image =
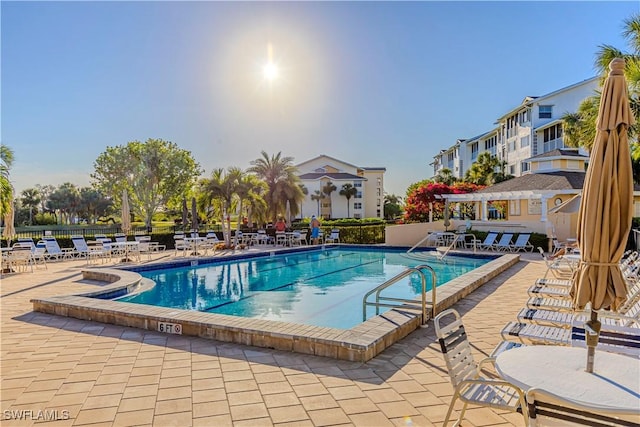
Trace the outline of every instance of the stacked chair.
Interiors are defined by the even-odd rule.
[[[590,317],[589,311],[574,311],[569,293],[572,285],[572,279],[544,278],[538,280],[528,289],[529,299],[525,307],[519,312],[517,321],[507,323],[501,333],[504,341],[494,350],[493,355],[510,348],[525,344],[544,344],[585,346],[586,333],[584,324]],[[638,272],[640,265],[637,252],[627,253],[620,266],[628,287],[628,299],[615,314],[605,311],[597,313],[602,325],[598,346],[600,350],[621,353],[640,358],[640,280],[638,280]]]

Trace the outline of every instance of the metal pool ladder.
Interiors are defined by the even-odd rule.
[[[426,324],[427,318],[427,307],[430,306],[432,319],[436,314],[436,275],[434,269],[428,265],[423,264],[415,267],[411,267],[402,272],[368,292],[363,298],[362,304],[363,312],[363,321],[366,321],[366,310],[368,306],[372,306],[376,307],[376,315],[380,314],[379,307],[396,307],[415,308],[420,301],[420,311],[422,315],[422,325]],[[414,273],[419,274],[422,288],[421,291],[421,300],[386,297],[380,295],[381,291],[396,283],[406,277]],[[431,302],[426,302],[426,277],[423,270],[429,270],[431,274],[431,281],[432,285],[431,294]],[[366,300],[375,292],[375,302]]]

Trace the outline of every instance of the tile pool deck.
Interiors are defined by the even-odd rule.
[[[243,426],[285,425],[318,426],[341,425],[370,426],[403,425],[441,425],[452,393],[445,365],[434,335],[432,322],[410,334],[367,362],[352,362],[289,352],[155,332],[33,312],[30,299],[94,291],[104,284],[82,278],[81,270],[87,267],[83,260],[48,263],[48,270],[3,276],[0,288],[1,309],[0,390],[2,425],[110,425]],[[500,340],[499,333],[505,322],[513,319],[526,300],[526,288],[546,270],[539,255],[524,254],[519,261],[453,306],[462,314],[478,359],[487,355]],[[465,425],[522,425],[520,415],[483,408],[472,408],[467,413]],[[60,420],[47,422],[42,419],[53,414]],[[20,421],[11,418],[20,414],[29,419]]]

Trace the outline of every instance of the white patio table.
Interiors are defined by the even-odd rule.
[[[592,408],[595,414],[606,410],[637,412],[640,423],[640,359],[608,352],[596,351],[593,373],[586,373],[587,348],[535,345],[517,348],[502,352],[496,359],[496,370],[506,380],[526,391],[532,388],[541,389],[572,402]]]

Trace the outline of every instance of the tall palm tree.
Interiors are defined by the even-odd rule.
[[[451,185],[456,182],[456,178],[453,174],[452,170],[448,168],[444,168],[440,170],[439,170],[437,175],[434,178],[435,181],[449,185]]]
[[[23,205],[29,209],[29,225],[33,225],[33,215],[34,209],[37,213],[37,208],[41,201],[40,196],[40,192],[35,188],[30,188],[22,191],[21,196],[21,201]]]
[[[628,84],[630,105],[636,117],[640,117],[640,14],[636,14],[623,21],[623,36],[627,41],[632,51],[626,52],[607,44],[600,45],[596,53],[595,66],[603,84],[609,71],[608,66],[612,59],[617,57],[625,59],[625,77]],[[584,100],[579,107],[577,113],[568,113],[563,118],[564,142],[569,146],[591,148],[594,140],[596,131],[595,127],[600,101],[600,92]],[[636,121],[635,125],[629,128],[628,133],[633,159],[640,160],[640,151],[638,138],[640,129],[640,121]]]
[[[320,201],[326,197],[326,196],[323,192],[319,190],[315,190],[314,195],[313,193],[310,197],[312,201],[313,200],[317,201],[317,215],[320,216]]]
[[[496,156],[492,156],[489,152],[483,152],[478,155],[477,159],[467,171],[465,175],[465,181],[468,182],[480,185],[491,185],[512,178],[512,175],[504,175],[504,169],[507,163],[499,160]]]
[[[339,194],[343,196],[347,199],[347,217],[351,218],[350,217],[350,199],[355,196],[357,195],[358,190],[351,183],[347,183],[343,185],[341,190],[340,190]]]
[[[292,194],[292,191],[281,191],[285,188],[292,189],[294,186],[299,189],[291,200],[295,206],[304,196],[297,186],[301,182],[296,174],[297,170],[293,163],[293,157],[286,156],[282,156],[281,152],[270,156],[263,150],[260,158],[250,162],[252,166],[246,171],[254,173],[265,181],[268,187],[265,199],[267,203],[270,217],[275,224],[277,216],[283,212],[285,207],[288,195]]]
[[[328,181],[322,188],[322,192],[326,195],[329,201],[329,218],[333,218],[332,211],[331,194],[338,189],[337,188],[331,181]]]
[[[11,202],[13,199],[14,192],[13,187],[10,181],[10,170],[12,166],[14,158],[14,154],[12,149],[5,145],[1,144],[0,147],[0,216],[4,216],[11,208]]]

